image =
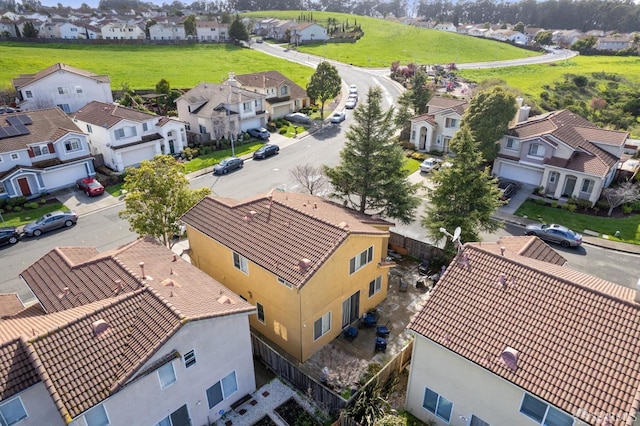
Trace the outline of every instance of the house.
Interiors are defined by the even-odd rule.
[[[389,268],[395,264],[386,261],[390,223],[375,216],[365,215],[319,197],[298,193],[273,191],[242,201],[210,197],[205,198],[184,215],[191,252],[189,256],[195,265],[257,307],[257,316],[249,320],[253,328],[298,361],[303,362],[323,346],[341,334],[342,330],[386,298]]]
[[[627,288],[562,266],[548,258],[542,242],[529,243],[528,237],[511,237],[523,239],[523,244],[537,244],[539,249],[520,249],[501,243],[469,243],[464,245],[409,326],[415,337],[406,401],[406,410],[423,421],[433,420],[436,425],[638,425],[638,396],[640,392],[640,347],[637,343],[640,338],[640,290]]]
[[[65,39],[86,39],[86,29],[78,22],[65,22],[58,25],[60,38]]]
[[[176,102],[179,119],[187,124],[187,129],[193,136],[202,140],[208,140],[224,138],[235,138],[244,131],[253,128],[267,126],[266,95],[239,87],[237,81],[233,75],[223,84],[201,83],[178,98]]]
[[[300,44],[311,43],[321,41],[325,41],[329,39],[326,29],[320,25],[316,23],[310,22],[299,23],[297,26],[291,28],[291,35],[296,44]]]
[[[298,111],[302,108],[310,105],[310,101],[305,89],[296,84],[278,71],[267,71],[255,73],[238,75],[235,76],[239,86],[244,89],[265,95],[266,106],[266,110],[270,119],[274,119],[282,117],[288,113]]]
[[[632,46],[632,42],[631,37],[627,36],[618,36],[614,37],[598,37],[596,44],[596,49],[601,50],[608,50],[615,51],[628,49]]]
[[[228,40],[228,29],[227,25],[218,23],[217,21],[196,21],[196,33],[198,41],[203,42],[220,42]]]
[[[267,37],[272,38],[275,40],[280,41],[292,43],[296,41],[290,37],[292,30],[299,24],[294,20],[278,20],[272,27]]]
[[[175,22],[171,22],[159,22],[149,27],[149,36],[150,40],[183,40],[187,39],[184,24]]]
[[[521,32],[507,29],[497,29],[489,32],[486,37],[501,41],[506,41],[514,43],[523,45],[527,43],[527,36]]]
[[[545,31],[543,28],[535,27],[526,27],[524,31],[524,35],[526,36],[528,43],[533,43],[537,35],[542,32]]]
[[[263,19],[254,21],[254,32],[259,35],[265,37],[269,36],[273,31],[279,20],[275,18],[267,18]]]
[[[135,22],[128,22],[112,21],[101,26],[101,30],[102,38],[106,40],[144,40],[146,36],[144,28],[139,24]]]
[[[410,141],[415,145],[416,150],[429,152],[436,151],[445,154],[450,152],[449,143],[453,136],[459,129],[462,116],[468,107],[468,102],[465,100],[435,96],[427,104],[427,113],[414,117],[410,119],[411,127]]]
[[[74,112],[93,100],[110,103],[114,101],[110,84],[110,79],[108,75],[99,75],[61,63],[57,63],[35,74],[23,74],[12,80],[19,102],[19,107],[23,110],[32,110],[57,106],[67,113]]]
[[[16,37],[16,34],[17,22],[14,21],[10,19],[4,17],[0,17],[0,35],[5,36],[12,37]]]
[[[544,194],[557,199],[574,197],[594,203],[599,199],[602,190],[610,185],[613,179],[628,136],[626,132],[601,129],[569,110],[562,110],[528,118],[528,107],[521,106],[516,124],[511,125],[507,134],[499,142],[500,148],[492,170],[495,175],[538,187],[544,187]],[[519,98],[520,106],[523,99]]]
[[[436,25],[435,25],[434,29],[444,31],[453,32],[457,32],[457,27],[451,22],[443,22]]]
[[[94,174],[93,160],[89,147],[87,137],[60,108],[51,108],[23,113],[13,113],[0,115],[0,198],[7,198],[21,196],[30,197],[74,184],[77,179]]]
[[[54,248],[20,274],[38,300],[36,304],[18,313],[0,320],[0,360],[4,379],[0,383],[0,411],[11,425],[21,420],[21,425],[106,425],[142,424],[201,425],[216,421],[234,403],[256,389],[248,321],[255,308],[154,240],[142,239],[106,253],[85,247]]]
[[[162,154],[176,155],[180,153],[187,145],[185,124],[175,119],[148,113],[114,104],[93,101],[72,114],[73,121],[81,128],[86,130],[93,153],[102,155],[105,165],[117,172],[124,172],[127,167],[135,166],[145,160],[152,160],[155,155]]]

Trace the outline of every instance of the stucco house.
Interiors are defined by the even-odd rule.
[[[319,349],[339,335],[342,330],[385,299],[388,287],[388,269],[395,264],[386,261],[390,223],[377,217],[365,215],[322,198],[305,194],[274,191],[241,201],[222,198],[206,197],[183,216],[191,249],[190,258],[195,265],[257,307],[257,316],[250,319],[251,326],[276,345],[300,362],[304,362]]]
[[[631,47],[632,43],[631,37],[622,35],[624,36],[606,37],[598,37],[595,48],[599,50],[609,50],[614,51],[623,50],[627,49]]]
[[[30,110],[57,106],[67,113],[74,112],[91,101],[114,102],[110,84],[110,77],[106,75],[99,75],[61,63],[57,63],[34,74],[23,74],[11,80],[19,100],[18,106],[23,110]]]
[[[196,34],[198,41],[203,42],[213,42],[228,41],[228,26],[220,23],[216,21],[204,21],[196,20]]]
[[[453,32],[457,32],[457,28],[454,23],[450,22],[443,22],[436,25],[435,25],[434,29],[444,31]]]
[[[20,274],[38,300],[36,304],[18,313],[0,320],[0,359],[4,380],[0,381],[0,411],[9,424],[32,425],[68,425],[80,426],[137,424],[185,426],[209,424],[215,421],[237,401],[256,389],[248,320],[255,308],[154,240],[142,239],[105,253],[86,247],[54,248]]]
[[[517,44],[526,44],[528,40],[526,35],[521,32],[507,29],[499,29],[488,32],[487,37],[501,41],[508,41]]]
[[[416,116],[410,119],[411,128],[410,141],[414,144],[417,151],[423,151],[430,152],[434,151],[446,154],[450,152],[449,143],[455,133],[459,130],[462,117],[468,106],[468,102],[465,100],[435,96],[427,103],[427,113]]]
[[[172,118],[152,114],[114,104],[109,104],[95,101],[86,105],[70,116],[74,122],[88,134],[90,146],[94,155],[102,154],[105,165],[117,172],[122,172],[128,167],[137,165],[144,160],[152,160],[155,155],[162,154],[177,155],[187,146],[186,130],[185,123]]]
[[[266,110],[270,119],[280,118],[291,112],[299,111],[302,108],[310,105],[310,101],[305,89],[301,87],[285,76],[277,71],[267,71],[255,73],[236,75],[235,77],[240,88],[264,94],[266,103]]]
[[[561,266],[551,249],[535,237],[511,237],[509,241],[465,244],[440,279],[419,313],[415,315],[409,326],[415,337],[406,401],[406,410],[423,421],[433,420],[436,425],[537,425],[560,426],[605,425],[638,425],[638,396],[640,392],[640,347],[637,343],[640,338],[640,290],[628,288]]]
[[[60,108],[51,108],[23,113],[13,113],[0,115],[0,197],[5,198],[20,196],[30,197],[74,184],[77,179],[94,174],[93,158],[90,151],[87,136]]]
[[[183,40],[187,39],[185,29],[183,23],[174,22],[170,21],[164,22],[159,22],[149,27],[149,36],[150,40]]]
[[[100,26],[101,30],[102,38],[106,40],[142,40],[146,38],[145,29],[137,22],[131,22],[111,21]]]
[[[519,116],[519,122],[510,126],[508,133],[499,141],[500,147],[498,155],[493,164],[492,174],[539,187],[544,187],[544,193],[551,197],[558,199],[575,197],[595,203],[599,198],[602,190],[610,185],[616,172],[629,133],[602,129],[569,110],[559,110],[526,119],[528,113]]]
[[[328,39],[327,31],[324,27],[316,23],[312,22],[305,22],[297,25],[290,30],[292,38],[292,42],[294,39],[296,44],[312,43],[313,42],[324,41]]]

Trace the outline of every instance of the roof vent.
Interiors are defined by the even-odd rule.
[[[146,279],[144,268],[144,262],[139,262],[139,267],[140,265],[142,279]]]
[[[501,246],[500,249],[501,256],[505,256],[504,255],[506,248],[503,246]]]
[[[471,268],[470,259],[467,253],[466,252],[459,258],[461,259],[457,262],[464,267],[466,267],[470,272]]]
[[[105,321],[101,319],[98,320],[92,323],[92,328],[94,337],[100,337],[104,334],[110,329],[110,325]]]
[[[500,359],[505,366],[509,369],[513,371],[517,371],[518,365],[517,366],[518,360],[518,351],[511,347],[507,346],[500,356]]]
[[[313,206],[313,208],[316,209],[318,208],[317,202],[316,204],[314,201]]]
[[[342,221],[338,223],[338,227],[342,228],[340,229],[348,230],[349,228],[348,222]]]
[[[225,295],[226,296],[221,296],[221,297],[217,299],[217,302],[221,304],[231,304],[232,302],[230,298]]]
[[[500,286],[504,289],[506,289],[506,276],[504,273],[500,273],[499,276],[497,283]]]
[[[165,286],[166,287],[180,287],[175,281],[170,278],[164,279],[166,280],[161,281],[161,285]]]
[[[114,290],[114,294],[117,295],[124,289],[124,286],[122,280],[118,279],[117,279],[113,282],[116,284],[116,288]]]
[[[306,258],[304,258],[299,261],[298,267],[301,273],[305,273],[306,271],[309,267],[311,263],[311,260]]]
[[[63,299],[67,297],[68,297],[70,291],[68,287],[64,287],[62,291],[58,296],[59,299]]]

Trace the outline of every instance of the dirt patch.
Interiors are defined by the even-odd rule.
[[[292,397],[279,406],[274,410],[289,426],[297,425],[307,425],[311,426],[319,424],[310,413],[309,413]]]

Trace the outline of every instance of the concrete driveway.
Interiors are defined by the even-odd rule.
[[[499,208],[499,212],[506,214],[513,215],[524,202],[531,196],[533,192],[536,187],[534,185],[526,184],[521,184],[520,188],[512,198],[504,205]]]
[[[67,209],[75,211],[80,216],[81,216],[108,208],[123,202],[125,196],[115,197],[106,192],[102,195],[94,197],[89,197],[79,190],[74,187],[71,187],[55,191],[52,195],[56,197],[59,201],[63,203]]]

